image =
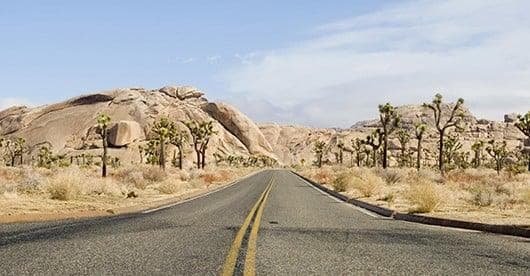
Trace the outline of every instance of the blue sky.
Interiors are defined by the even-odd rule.
[[[357,121],[375,116],[377,103],[389,101],[399,104],[422,103],[440,89],[450,100],[460,95],[466,98],[473,112],[482,117],[498,119],[506,112],[521,112],[530,109],[530,55],[527,49],[530,44],[530,23],[525,13],[530,7],[527,1],[373,1],[66,1],[9,1],[0,6],[0,55],[1,107],[21,103],[34,105],[50,103],[84,93],[111,88],[136,86],[155,88],[170,84],[191,84],[206,92],[208,99],[226,101],[237,106],[258,122],[271,121],[319,126],[348,126]]]

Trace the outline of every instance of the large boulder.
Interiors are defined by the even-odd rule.
[[[273,157],[271,153],[273,150],[271,146],[266,139],[256,124],[252,120],[232,106],[222,103],[208,103],[202,107],[208,114],[220,123],[246,146],[251,154],[261,154]]]
[[[117,147],[122,147],[137,141],[145,140],[145,134],[141,126],[138,122],[132,121],[120,121],[110,128],[109,131],[108,141],[110,145]]]
[[[166,86],[162,88],[159,91],[164,93],[172,97],[177,98],[180,100],[183,100],[193,98],[201,98],[205,94],[196,88],[192,86]]]

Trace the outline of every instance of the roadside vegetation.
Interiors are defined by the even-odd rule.
[[[379,127],[364,139],[357,138],[351,140],[351,145],[346,148],[342,145],[331,146],[321,141],[315,142],[313,146],[315,155],[313,167],[296,166],[300,173],[339,192],[374,204],[409,213],[430,213],[436,216],[483,222],[525,225],[530,227],[530,152],[522,146],[510,150],[503,139],[475,140],[469,150],[465,149],[459,135],[465,122],[462,108],[465,100],[459,99],[455,104],[444,104],[440,94],[436,94],[431,102],[423,105],[426,113],[432,113],[433,121],[429,123],[425,117],[419,116],[412,127],[403,125],[394,107],[389,103],[379,106],[380,118]],[[524,115],[519,115],[514,125],[530,140],[530,111]],[[430,131],[437,133],[438,141],[434,154],[423,146],[425,135],[431,125],[435,128]],[[344,151],[349,151],[351,158],[349,164],[331,160],[322,160],[326,153],[340,154]],[[391,153],[388,149],[389,138],[399,141],[398,149]],[[432,160],[427,160],[426,155],[430,156]]]

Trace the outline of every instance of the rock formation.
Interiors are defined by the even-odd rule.
[[[209,145],[207,158],[211,164],[215,163],[213,155],[222,156],[235,155],[248,156],[254,154],[263,154],[276,159],[271,147],[267,142],[256,124],[236,109],[227,105],[208,102],[201,91],[191,86],[167,86],[160,89],[129,88],[106,91],[78,97],[60,103],[33,108],[21,107],[13,107],[0,112],[0,135],[10,137],[24,137],[29,147],[28,154],[35,157],[41,145],[49,145],[54,152],[71,156],[86,154],[100,155],[102,144],[96,125],[97,115],[104,113],[110,116],[112,120],[108,137],[111,157],[119,157],[122,163],[138,163],[140,158],[138,147],[151,137],[151,127],[155,121],[161,117],[167,117],[176,122],[181,129],[188,130],[183,123],[190,120],[203,121],[213,121],[218,135],[214,136]],[[194,160],[191,146],[186,146],[186,165],[191,167]],[[174,153],[171,146],[170,153]]]
[[[186,130],[184,122],[191,120],[202,121],[213,121],[218,133],[209,144],[207,158],[212,165],[215,153],[216,158],[232,155],[246,156],[255,155],[265,155],[273,158],[286,165],[304,163],[309,164],[314,161],[313,145],[316,140],[323,140],[329,145],[325,159],[334,163],[338,141],[344,141],[346,152],[344,158],[345,162],[349,162],[351,147],[351,140],[355,138],[364,138],[380,125],[378,120],[370,120],[357,123],[348,129],[319,129],[300,126],[269,124],[258,125],[235,108],[227,104],[208,102],[203,93],[196,88],[189,86],[168,86],[158,89],[128,88],[99,92],[74,98],[60,103],[33,108],[23,107],[12,107],[0,112],[0,135],[10,137],[20,137],[25,138],[29,147],[28,154],[35,157],[41,144],[50,146],[54,152],[73,156],[84,154],[100,155],[102,143],[95,126],[97,116],[103,112],[112,118],[108,139],[111,157],[119,157],[122,163],[138,163],[140,158],[138,147],[152,137],[151,127],[155,121],[161,117],[167,117],[176,122],[181,129]],[[456,132],[464,145],[464,150],[469,150],[475,140],[505,139],[511,149],[525,144],[524,136],[513,125],[516,115],[512,114],[506,115],[504,122],[498,122],[475,118],[466,108],[464,112],[464,128]],[[402,118],[403,126],[411,132],[416,122],[423,121],[430,126],[425,139],[425,148],[434,153],[437,141],[433,125],[433,118],[431,113],[420,106],[408,105],[396,109]],[[192,167],[193,158],[192,149],[188,144],[185,154],[185,166]],[[395,153],[400,147],[397,139],[393,137],[390,141],[390,149]],[[409,145],[414,148],[414,138]],[[526,141],[526,147],[530,146],[530,141]],[[168,152],[174,153],[171,147]],[[446,105],[444,109],[452,108]]]

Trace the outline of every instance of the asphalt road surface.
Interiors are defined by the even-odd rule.
[[[254,175],[218,192],[174,206],[148,213],[108,218],[77,221],[0,225],[0,275],[239,275],[355,275],[390,274],[411,275],[424,274],[445,275],[530,275],[530,240],[521,238],[429,226],[381,218],[329,197],[287,170],[267,170]]]

